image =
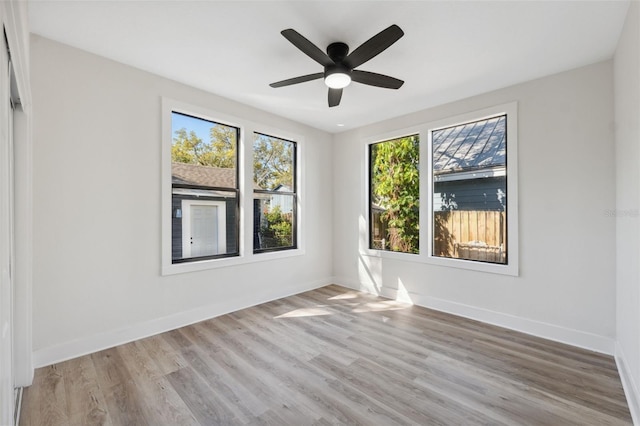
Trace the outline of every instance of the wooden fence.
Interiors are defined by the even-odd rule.
[[[438,256],[491,262],[496,263],[506,263],[506,214],[502,211],[466,211],[455,210],[435,212],[434,223],[434,255]]]

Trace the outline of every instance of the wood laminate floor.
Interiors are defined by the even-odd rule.
[[[631,419],[615,363],[611,357],[419,307],[379,298],[333,285],[302,294],[277,300],[176,330],[36,370],[34,384],[25,390],[20,425],[26,425],[311,425],[346,424],[383,425],[630,425]]]

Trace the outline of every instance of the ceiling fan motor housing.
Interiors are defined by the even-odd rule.
[[[347,55],[349,51],[349,48],[347,44],[340,42],[336,42],[331,44],[327,47],[327,53],[330,58],[337,64],[342,62],[342,61]]]

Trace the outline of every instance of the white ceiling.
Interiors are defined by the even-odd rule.
[[[30,27],[32,32],[177,81],[334,133],[540,77],[611,58],[624,22],[629,1],[281,1],[156,1],[42,0],[29,2]],[[404,80],[404,86],[398,90],[382,89],[353,83],[344,90],[341,104],[334,108],[327,107],[327,88],[321,80],[275,89],[269,87],[269,83],[293,77],[322,71],[322,67],[289,43],[279,32],[292,27],[323,50],[333,41],[346,42],[352,50],[391,24],[398,24],[405,33],[404,37],[378,56],[357,68],[389,75]]]

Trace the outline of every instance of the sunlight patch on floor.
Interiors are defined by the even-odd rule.
[[[360,295],[358,292],[354,291],[350,292],[347,292],[343,294],[338,295],[331,297],[328,298],[328,300],[336,300],[353,299],[359,297]]]
[[[312,317],[310,316],[323,316],[330,315],[333,313],[323,308],[315,307],[313,308],[300,308],[275,317],[276,319],[283,318]]]
[[[367,303],[361,305],[353,309],[352,312],[357,313],[387,311],[400,310],[405,309],[411,306],[411,304],[390,300],[386,301],[382,301]]]

